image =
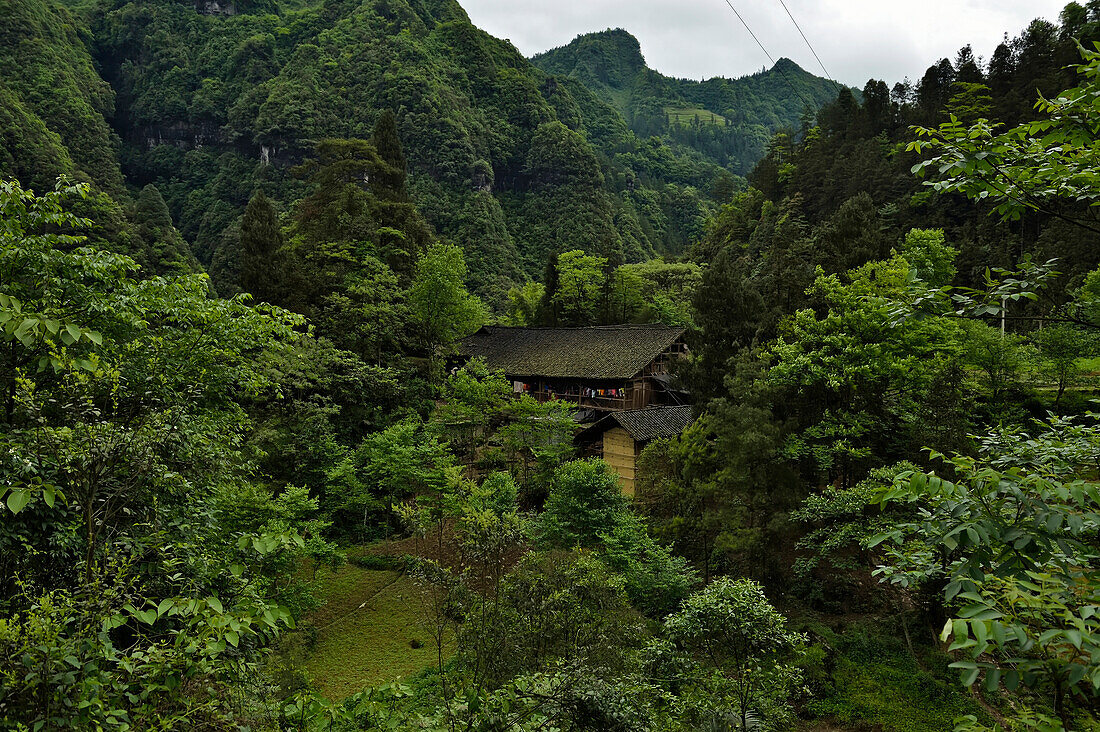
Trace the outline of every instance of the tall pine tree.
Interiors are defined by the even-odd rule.
[[[240,229],[240,290],[251,293],[256,301],[281,304],[283,294],[283,238],[274,207],[261,191],[256,191],[246,207]]]
[[[550,253],[544,273],[544,291],[536,312],[536,316],[539,326],[558,326],[558,309],[556,297],[559,287],[558,257],[557,253]]]
[[[133,219],[143,246],[141,252],[135,252],[135,257],[147,274],[161,275],[180,274],[202,271],[186,242],[174,226],[171,215],[163,198],[156,186],[148,184],[140,192],[135,201]]]
[[[404,200],[407,195],[406,187],[407,165],[400,140],[398,135],[395,114],[389,110],[384,110],[373,130],[372,143],[384,163],[392,169],[384,171],[381,177],[384,187],[390,190],[398,200]]]

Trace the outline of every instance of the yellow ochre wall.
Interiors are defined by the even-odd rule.
[[[633,496],[635,491],[635,463],[636,453],[634,440],[624,429],[618,427],[607,430],[603,435],[603,458],[619,475],[623,490],[626,495]]]

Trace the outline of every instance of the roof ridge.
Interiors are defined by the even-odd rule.
[[[619,413],[632,412],[639,412],[664,409],[679,409],[690,408],[690,405],[650,405],[648,406],[636,409],[622,410],[618,410]]]
[[[490,324],[482,327],[489,328],[515,330],[540,331],[559,330],[569,331],[590,330],[613,330],[636,329],[646,329],[687,330],[686,326],[659,324],[622,324],[579,326],[519,326]]]
[[[684,338],[686,328],[647,323],[609,326],[531,328],[511,326],[487,326],[460,341],[460,354],[467,356],[484,356],[490,365],[516,377],[540,375],[555,378],[632,379],[649,363],[674,344]]]

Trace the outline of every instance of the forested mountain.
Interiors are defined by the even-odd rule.
[[[550,253],[579,246],[618,261],[640,261],[661,253],[678,253],[699,234],[712,207],[711,190],[719,166],[688,150],[633,135],[618,113],[573,80],[552,78],[532,66],[513,47],[474,28],[457,2],[193,3],[170,0],[142,3],[111,2],[80,6],[78,18],[44,0],[19,0],[7,13],[5,94],[10,96],[6,171],[40,182],[54,171],[83,170],[104,189],[121,193],[119,162],[130,186],[154,185],[166,201],[174,221],[223,294],[234,291],[240,256],[229,236],[254,188],[264,188],[282,209],[300,197],[303,189],[289,172],[321,139],[367,137],[383,110],[394,111],[409,161],[411,195],[438,235],[461,243],[471,264],[471,284],[479,293],[497,298],[509,285],[540,273]],[[44,132],[40,112],[61,140]],[[31,65],[17,63],[18,53],[33,57]],[[54,92],[67,88],[62,109]]]
[[[0,8],[0,67],[4,72],[0,87],[0,128],[4,143],[0,151],[0,167],[6,173],[39,186],[51,186],[59,174],[80,172],[106,191],[117,193],[123,188],[118,159],[118,140],[108,123],[114,112],[114,94],[108,84],[99,77],[86,45],[90,39],[68,11],[40,0],[16,0]]]
[[[633,132],[644,137],[657,135],[700,152],[708,159],[740,175],[748,172],[763,154],[767,141],[780,129],[798,129],[803,119],[822,105],[835,99],[840,86],[832,81],[812,75],[787,58],[782,58],[770,69],[736,79],[716,77],[703,81],[671,78],[647,67],[638,40],[622,28],[577,36],[570,44],[536,55],[531,61],[545,72],[578,80],[601,99],[620,110]]]
[[[34,63],[22,66],[9,57],[10,116],[7,170],[19,175],[28,160],[57,160],[34,171],[82,169],[106,189],[120,192],[119,162],[130,186],[155,185],[178,227],[223,294],[234,291],[240,253],[225,233],[234,228],[252,191],[261,186],[283,208],[302,195],[290,171],[320,139],[366,137],[383,110],[395,111],[408,156],[411,196],[438,235],[463,245],[474,290],[495,300],[508,285],[541,274],[549,254],[578,247],[617,261],[641,261],[659,254],[678,254],[700,234],[717,196],[725,196],[736,184],[728,172],[744,172],[762,153],[765,140],[779,127],[795,124],[808,101],[818,105],[832,96],[831,86],[784,60],[777,69],[733,82],[717,78],[702,84],[668,79],[641,67],[641,55],[623,60],[633,77],[589,90],[590,76],[607,74],[601,66],[587,75],[563,67],[565,49],[537,61],[551,76],[524,60],[513,47],[475,28],[457,2],[191,3],[172,0],[78,4],[77,17],[42,0],[21,0],[5,18],[13,27],[4,51],[33,51]],[[64,162],[59,142],[35,127],[36,104],[59,104],[34,90],[32,73],[54,73],[69,88],[67,109],[42,109],[63,140],[71,163]],[[683,110],[696,106],[718,112],[698,123]],[[667,125],[666,106],[679,122]]]

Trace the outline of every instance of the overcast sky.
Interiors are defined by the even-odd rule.
[[[860,87],[871,77],[892,83],[908,76],[916,82],[927,67],[943,56],[952,58],[960,47],[970,42],[976,54],[987,59],[1006,32],[1015,37],[1036,16],[1056,22],[1065,0],[785,0],[831,75],[844,83]],[[649,66],[667,75],[699,79],[717,76],[738,77],[771,65],[724,0],[460,0],[475,24],[495,36],[509,39],[526,56],[568,43],[578,34],[619,26],[637,36]],[[820,69],[778,0],[730,0],[773,58],[790,57],[805,69],[821,74]]]

